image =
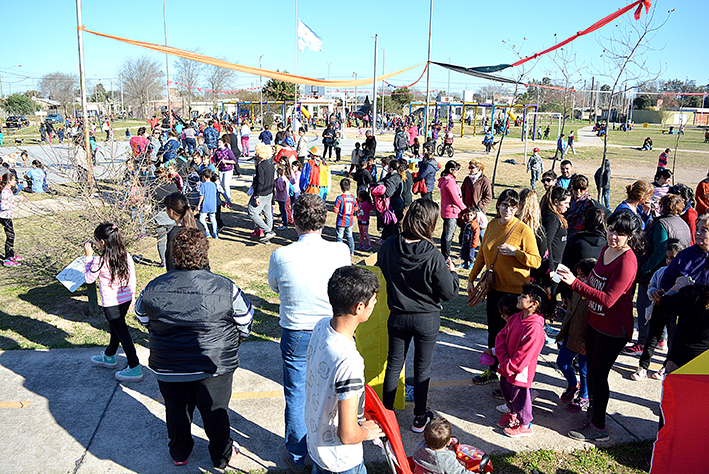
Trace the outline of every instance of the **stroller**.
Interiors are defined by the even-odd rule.
[[[393,474],[413,474],[415,467],[413,458],[406,456],[397,419],[393,412],[385,408],[375,391],[370,385],[365,385],[365,418],[375,421],[386,435],[382,439],[386,460]],[[462,445],[455,440],[454,445],[457,459],[469,471],[477,473],[492,472],[493,468],[488,455],[484,454],[481,450],[468,445]]]

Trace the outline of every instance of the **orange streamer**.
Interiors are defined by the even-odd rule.
[[[88,33],[145,48],[195,61],[241,72],[270,78],[290,83],[329,87],[343,87],[369,85],[373,82],[373,78],[341,81],[335,80],[323,80],[273,71],[231,63],[204,55],[168,46],[161,45],[100,33],[87,29],[82,25],[77,28]],[[425,64],[421,63],[411,67],[376,77],[377,82],[393,77]]]

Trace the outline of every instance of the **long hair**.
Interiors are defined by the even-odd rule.
[[[127,257],[127,252],[125,248],[121,234],[117,226],[111,223],[102,223],[94,230],[94,237],[98,240],[104,241],[104,246],[103,253],[101,257],[101,264],[99,268],[106,262],[108,263],[111,275],[111,282],[117,281],[123,284],[127,284],[129,280],[130,275]]]
[[[165,197],[164,202],[165,207],[170,209],[179,216],[179,223],[182,227],[197,228],[196,222],[187,198],[179,192],[177,193],[173,193]]]
[[[607,226],[612,227],[618,234],[628,236],[628,246],[633,250],[636,255],[642,255],[645,247],[645,241],[643,233],[641,231],[641,220],[635,213],[627,209],[623,209],[613,213],[608,219]]]
[[[542,212],[550,212],[556,215],[560,221],[562,228],[568,228],[568,223],[563,214],[559,212],[556,208],[555,202],[561,202],[571,197],[571,191],[559,186],[555,186],[548,189],[548,190],[542,198],[540,204]]]
[[[421,239],[431,241],[439,213],[439,206],[436,202],[420,198],[412,203],[404,217],[402,224],[402,233],[405,238],[412,240],[417,240]]]
[[[520,199],[519,208],[517,212],[517,216],[521,221],[529,226],[535,235],[541,235],[542,230],[541,221],[541,212],[538,197],[535,191],[526,187],[519,193]]]

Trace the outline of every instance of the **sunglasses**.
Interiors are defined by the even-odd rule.
[[[541,182],[543,183],[547,183],[551,182],[551,179],[547,178],[546,179],[542,179]]]

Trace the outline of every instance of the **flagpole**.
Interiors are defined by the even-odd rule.
[[[169,75],[169,57],[166,53],[166,75],[167,97],[167,110],[169,121],[170,126],[172,129],[172,115],[170,94],[170,90],[169,86],[170,82]],[[166,12],[166,0],[163,0],[164,20],[164,25],[165,45],[167,48],[168,44],[167,35]]]
[[[429,34],[428,41],[428,54],[426,74],[426,106],[424,114],[424,140],[427,141],[428,139],[428,131],[429,123],[428,116],[430,96],[430,72],[431,50],[432,26],[433,0],[430,0]]]
[[[376,117],[377,113],[376,109],[377,103],[376,84],[377,80],[377,58],[378,40],[378,36],[379,35],[375,34],[374,62],[374,67],[373,86],[372,93],[373,91],[372,118],[372,136],[376,136]]]
[[[381,112],[383,124],[381,131],[381,134],[385,133],[384,132],[384,100],[385,82],[383,78],[381,89],[382,93],[381,102],[382,102],[381,107]],[[383,49],[382,66],[382,73],[384,76],[385,72],[385,55],[386,49]]]
[[[77,17],[78,49],[79,62],[80,84],[81,101],[82,105],[82,116],[83,134],[87,163],[87,180],[90,187],[93,188],[93,178],[90,140],[88,122],[87,97],[84,57],[82,7],[81,0],[76,0]]]
[[[298,17],[298,0],[295,0],[295,71],[294,73],[297,77],[298,73]],[[299,86],[296,82],[295,87],[294,105],[293,114],[293,118],[295,118],[298,101],[299,90]],[[295,123],[291,124],[295,127]],[[284,122],[286,119],[284,116]]]

